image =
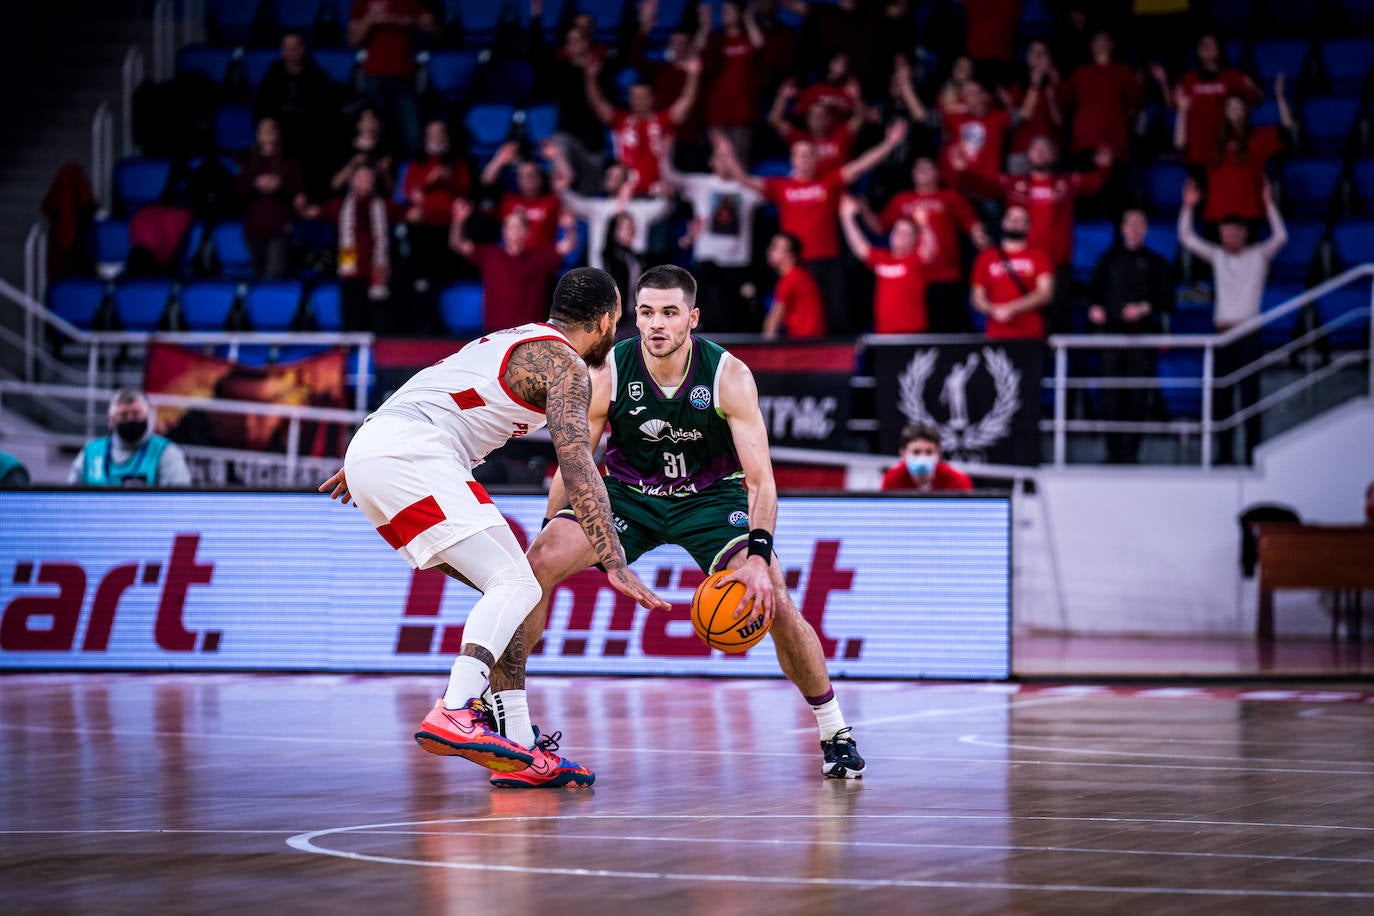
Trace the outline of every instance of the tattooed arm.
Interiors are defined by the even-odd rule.
[[[602,437],[608,418],[611,389],[611,374],[608,368],[591,371],[592,393],[589,414],[589,438],[594,451]],[[568,496],[560,470],[556,470],[550,481],[548,500],[545,517],[550,519],[558,512],[570,506]]]
[[[651,592],[628,566],[624,550],[616,533],[608,496],[593,459],[589,420],[592,387],[588,368],[575,352],[559,341],[530,341],[514,348],[504,378],[513,391],[529,403],[543,406],[569,501],[597,557],[605,569],[612,585],[647,608],[668,608],[668,604]]]

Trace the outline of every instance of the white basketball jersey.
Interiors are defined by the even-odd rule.
[[[545,410],[523,401],[502,379],[512,351],[519,344],[537,340],[554,340],[573,347],[562,333],[547,323],[532,323],[509,329],[492,332],[464,346],[461,350],[418,372],[381,405],[377,413],[406,416],[428,422],[449,434],[475,467],[488,454],[511,440],[545,427]]]

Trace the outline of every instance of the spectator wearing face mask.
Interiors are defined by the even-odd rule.
[[[955,491],[968,491],[973,489],[972,481],[968,476],[941,460],[942,451],[940,430],[931,423],[917,423],[906,426],[902,432],[899,453],[900,461],[885,472],[880,490]]]
[[[108,411],[109,434],[88,442],[74,460],[68,475],[68,483],[88,487],[174,487],[191,485],[191,477],[184,453],[175,443],[152,432],[152,413],[146,395],[137,389],[127,388],[117,392],[111,400]]]

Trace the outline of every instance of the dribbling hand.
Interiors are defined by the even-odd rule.
[[[748,557],[741,566],[733,570],[717,584],[717,588],[726,588],[730,583],[739,582],[745,586],[746,593],[736,606],[736,619],[741,618],[752,601],[757,602],[764,612],[766,619],[770,625],[773,619],[776,599],[776,593],[768,562],[763,562],[762,557]]]

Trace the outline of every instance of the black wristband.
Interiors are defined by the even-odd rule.
[[[773,534],[763,529],[751,529],[749,537],[747,556],[758,556],[770,563],[773,551]]]

